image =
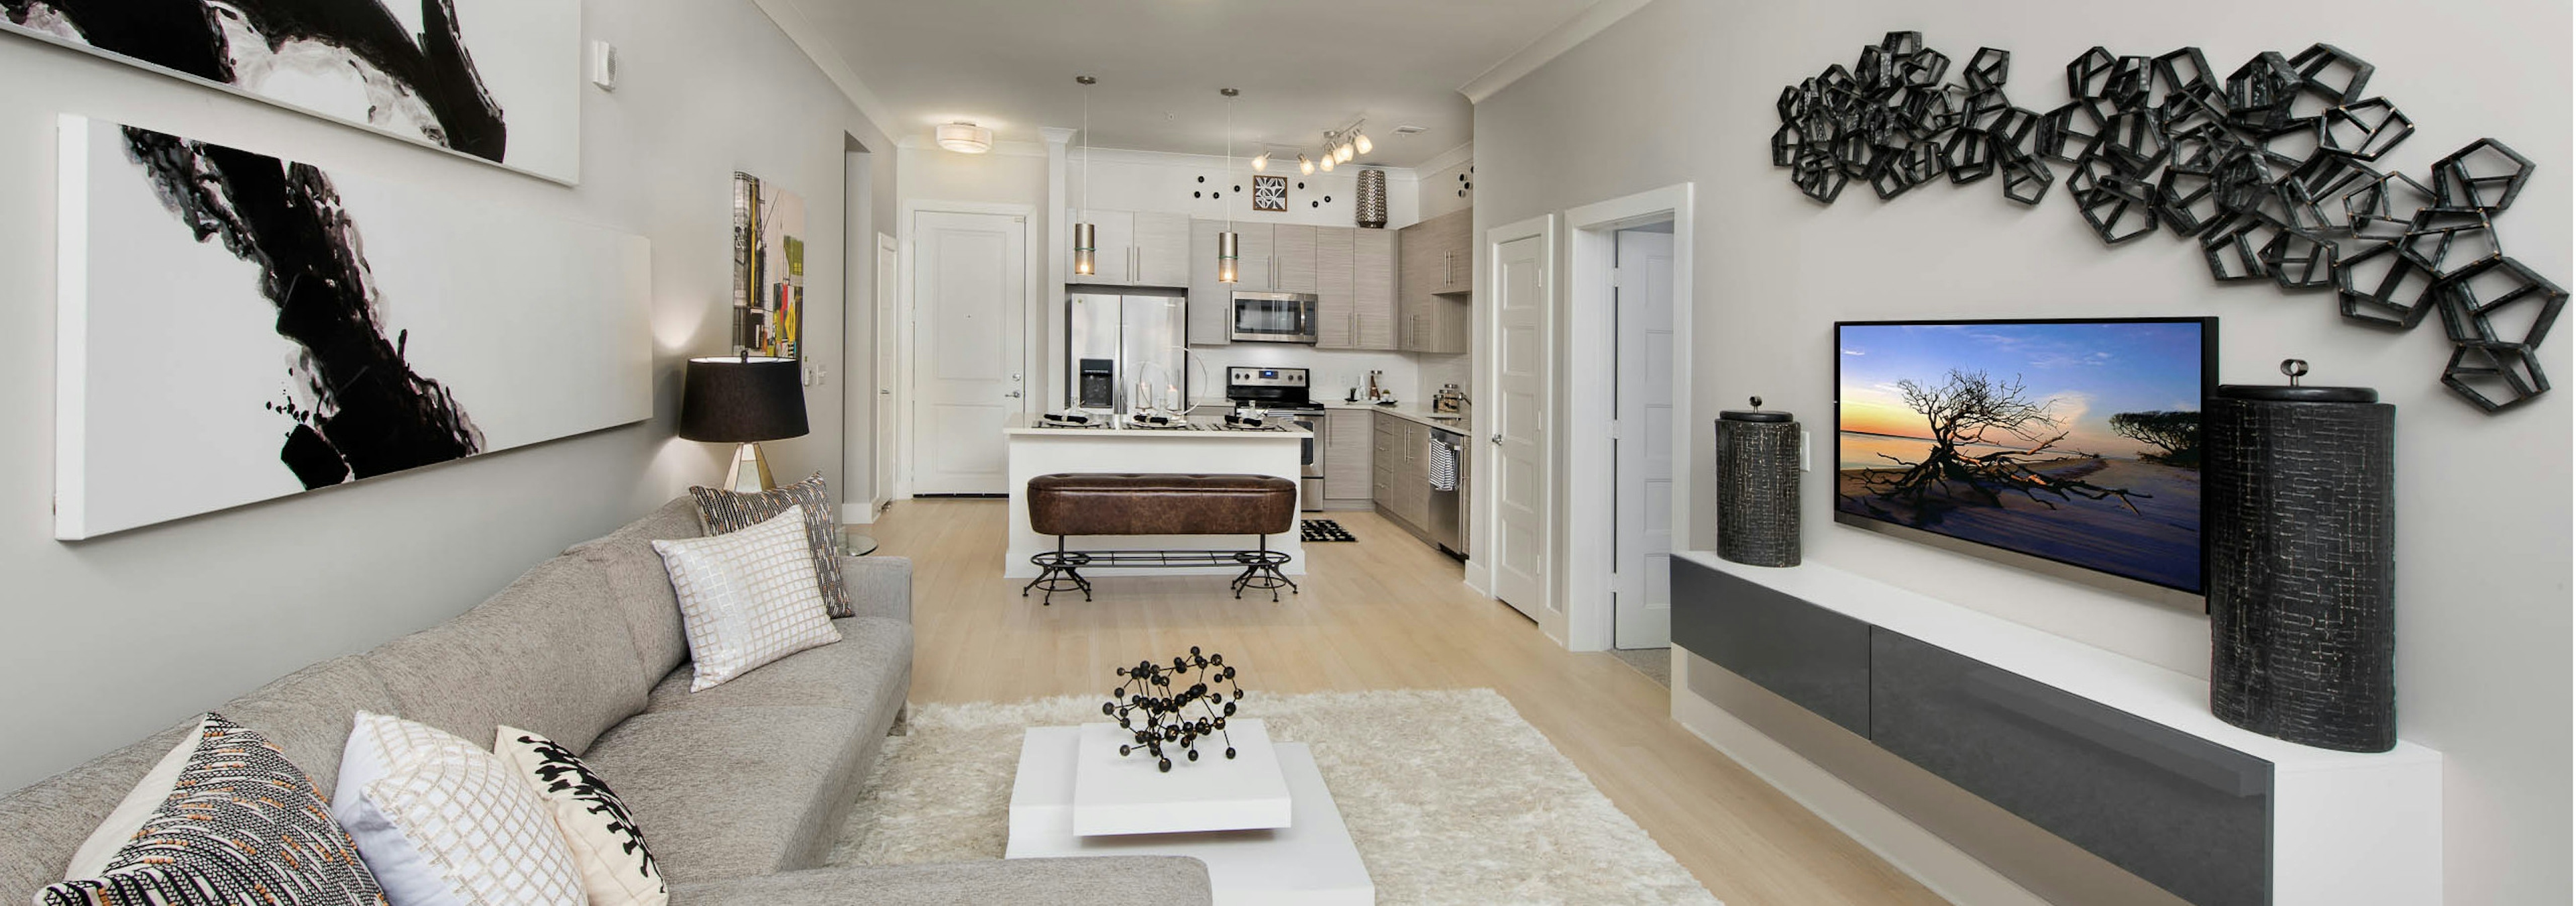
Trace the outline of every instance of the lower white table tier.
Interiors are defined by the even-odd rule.
[[[1306,746],[1293,742],[1272,746],[1292,802],[1292,823],[1285,829],[1184,833],[1083,836],[1074,833],[1074,795],[1081,734],[1079,727],[1040,727],[1027,730],[1013,791],[1006,858],[1157,855],[1185,856],[1199,859],[1208,866],[1214,902],[1220,906],[1373,906],[1374,886]],[[1191,769],[1176,762],[1175,773]]]
[[[1280,477],[1302,487],[1303,443],[1313,435],[1301,429],[1256,432],[1131,429],[1121,428],[1063,429],[1031,427],[1025,414],[1012,415],[1007,428],[1010,536],[1004,567],[1006,577],[1031,579],[1040,573],[1029,557],[1057,548],[1057,536],[1037,534],[1029,520],[1026,488],[1030,478],[1052,473],[1132,473],[1253,474]],[[1256,544],[1250,535],[1159,535],[1155,536],[1074,536],[1064,540],[1068,550],[1249,550]],[[1086,577],[1133,575],[1237,575],[1240,567],[1143,568],[1083,567]],[[1266,536],[1269,549],[1290,555],[1283,573],[1305,575],[1305,556],[1296,521],[1285,532]]]

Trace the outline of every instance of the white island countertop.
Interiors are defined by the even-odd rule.
[[[1312,437],[1312,433],[1284,419],[1275,420],[1281,430],[1237,430],[1222,427],[1222,416],[1186,416],[1185,421],[1190,428],[1155,428],[1128,424],[1125,416],[1105,417],[1106,424],[1098,427],[1066,427],[1039,424],[1036,416],[1024,413],[1012,415],[1006,424],[1006,436],[1076,437],[1097,436],[1101,437],[1187,439],[1205,438],[1234,440],[1293,439]]]

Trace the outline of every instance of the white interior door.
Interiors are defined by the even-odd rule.
[[[872,506],[880,507],[891,499],[895,484],[897,421],[899,409],[897,397],[900,339],[898,309],[900,255],[896,238],[880,232],[876,235],[875,306],[875,398],[873,404],[873,471]]]
[[[1670,556],[1672,552],[1674,392],[1673,234],[1626,229],[1617,233],[1614,280],[1616,355],[1614,457],[1615,486],[1614,595],[1615,603],[1614,648],[1655,648],[1670,645]]]
[[[1549,313],[1544,237],[1526,237],[1496,246],[1497,281],[1494,289],[1495,375],[1490,442],[1494,447],[1493,476],[1494,595],[1545,626],[1561,633],[1564,618],[1548,594],[1550,531],[1548,459]]]
[[[1022,407],[1023,317],[1026,295],[1027,218],[1016,215],[920,212],[915,222],[913,339],[913,493],[918,494],[1001,494],[1007,491],[1006,421]]]

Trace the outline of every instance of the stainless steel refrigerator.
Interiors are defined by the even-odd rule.
[[[1190,385],[1187,364],[1187,295],[1146,291],[1121,293],[1077,292],[1069,296],[1068,335],[1069,346],[1066,406],[1127,413],[1138,407],[1134,398],[1140,381],[1150,385],[1156,406],[1167,402],[1168,388],[1177,388],[1183,410],[1188,407]]]

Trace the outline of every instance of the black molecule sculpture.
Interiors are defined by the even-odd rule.
[[[1100,710],[1132,734],[1133,742],[1119,745],[1121,757],[1142,751],[1156,758],[1159,771],[1169,772],[1174,765],[1166,746],[1177,748],[1189,762],[1201,757],[1195,743],[1205,738],[1221,738],[1228,744],[1222,753],[1227,760],[1238,757],[1226,727],[1244,693],[1234,681],[1236,668],[1226,665],[1221,654],[1202,655],[1200,647],[1192,645],[1187,656],[1174,656],[1167,667],[1148,661],[1115,670],[1123,680]]]

